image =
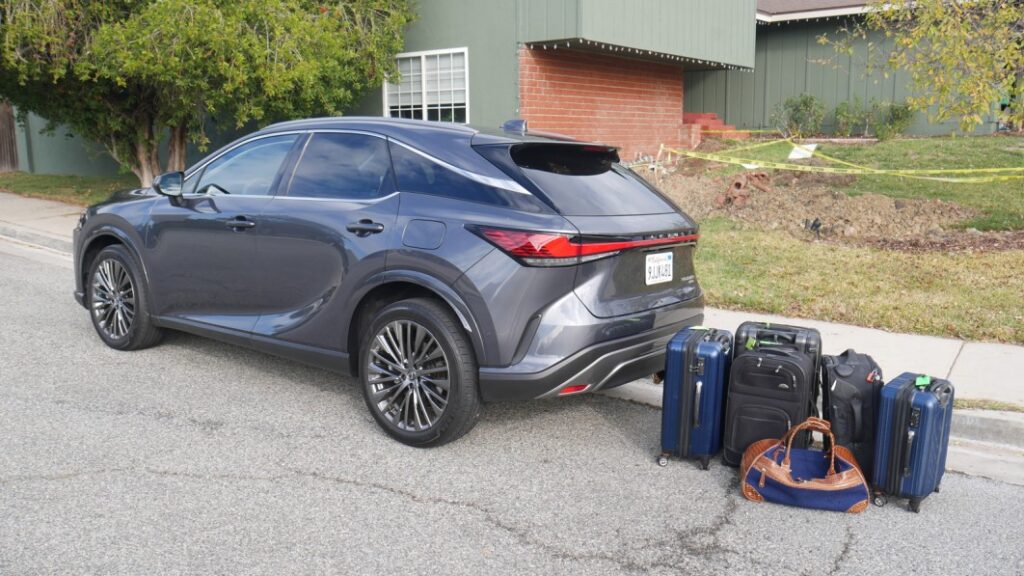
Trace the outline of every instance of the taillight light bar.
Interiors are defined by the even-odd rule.
[[[662,237],[633,240],[615,240],[599,237],[584,237],[552,232],[541,232],[485,227],[475,227],[471,229],[509,255],[530,266],[566,266],[616,255],[627,250],[646,247],[685,243],[694,243],[699,238],[698,234],[671,233]]]

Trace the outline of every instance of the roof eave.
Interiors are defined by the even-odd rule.
[[[848,16],[864,14],[870,10],[870,6],[857,6],[838,8],[772,14],[761,11],[757,11],[756,18],[759,23],[778,23],[799,20],[818,19],[823,18]]]

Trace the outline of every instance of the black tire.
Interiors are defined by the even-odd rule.
[[[873,504],[878,507],[884,507],[887,503],[888,500],[886,496],[882,494],[876,494],[873,498]]]
[[[709,470],[710,460],[708,456],[704,456],[700,458],[700,463],[701,469],[705,471]]]
[[[656,460],[657,464],[661,467],[664,467],[668,465],[668,457],[664,455],[659,455]]]
[[[428,298],[415,298],[396,302],[385,307],[376,313],[365,328],[360,347],[360,379],[366,404],[377,423],[391,436],[402,443],[416,447],[428,447],[439,446],[458,439],[470,431],[479,419],[481,404],[478,387],[478,367],[474,351],[458,320],[444,304]],[[383,386],[386,379],[371,383],[371,359],[377,358],[373,353],[378,334],[396,323],[414,324],[416,330],[423,329],[434,339],[443,353],[448,385],[443,410],[433,413],[436,418],[422,429],[411,429],[403,425],[403,420],[412,420],[405,412],[392,413],[396,402],[374,397],[376,386]],[[428,370],[408,365],[416,372],[404,373],[403,378],[410,377],[421,391],[428,385],[421,380]],[[420,406],[426,406],[427,393],[416,393]],[[375,359],[375,368],[379,371],[380,361]],[[432,390],[441,391],[436,385]],[[420,420],[417,412],[416,423]]]
[[[162,336],[162,330],[155,326],[150,314],[148,288],[139,266],[129,251],[122,245],[111,245],[104,249],[91,261],[85,287],[87,308],[94,328],[105,344],[114,349],[125,351],[138,350],[150,347],[158,343]],[[104,326],[102,310],[97,303],[99,297],[98,293],[103,290],[99,279],[101,267],[105,270],[115,269],[124,270],[130,282],[132,317],[126,328],[110,329]],[[122,305],[127,306],[127,297]]]
[[[908,508],[911,512],[918,513],[920,512],[920,508],[921,500],[916,498],[909,499]]]

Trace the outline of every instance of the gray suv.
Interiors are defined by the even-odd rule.
[[[483,402],[554,397],[607,389],[663,369],[666,340],[682,327],[702,322],[704,301],[692,265],[698,230],[694,222],[642,178],[620,165],[615,148],[527,131],[520,120],[493,132],[460,125],[380,118],[325,118],[278,123],[223,147],[185,172],[160,175],[152,187],[120,194],[85,211],[75,232],[76,299],[88,310],[99,337],[110,347],[129,351],[155,345],[164,329],[186,331],[358,376],[369,411],[385,431],[404,443],[419,446],[438,445],[458,438],[473,428]]]

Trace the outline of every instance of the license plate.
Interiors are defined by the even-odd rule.
[[[646,257],[646,285],[652,285],[666,282],[670,282],[673,278],[673,252],[649,254]]]

